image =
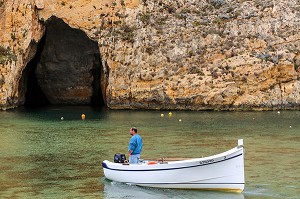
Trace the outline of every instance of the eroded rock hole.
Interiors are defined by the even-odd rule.
[[[83,31],[69,27],[63,20],[52,16],[46,23],[46,30],[45,39],[40,43],[36,57],[28,65],[27,79],[28,79],[25,105],[39,105],[39,102],[44,102],[41,104],[66,105],[96,105],[100,106],[104,105],[101,92],[100,80],[102,67],[99,49],[97,43],[89,39]],[[39,99],[43,97],[43,100]]]

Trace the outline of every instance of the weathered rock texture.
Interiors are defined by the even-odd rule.
[[[190,109],[194,110],[211,109],[223,110],[274,109],[298,109],[300,101],[300,85],[298,68],[300,64],[300,35],[299,31],[300,19],[300,6],[297,0],[236,1],[226,0],[140,0],[101,0],[59,1],[55,0],[41,1],[26,0],[22,1],[12,0],[4,1],[0,0],[0,24],[1,30],[0,39],[1,43],[0,54],[1,73],[0,78],[0,104],[1,108],[14,107],[20,104],[19,80],[24,69],[29,60],[34,56],[37,44],[44,33],[45,27],[44,23],[52,16],[59,18],[72,27],[84,31],[90,39],[98,42],[102,62],[101,85],[103,96],[108,107],[116,108],[175,109]]]

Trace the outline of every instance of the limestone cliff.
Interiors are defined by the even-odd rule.
[[[72,28],[81,30],[92,40],[98,43],[101,60],[101,77],[100,84],[103,98],[107,106],[111,108],[178,109],[203,110],[207,109],[224,110],[243,110],[256,109],[260,110],[279,109],[300,109],[300,93],[299,69],[300,61],[300,3],[296,0],[268,0],[264,1],[222,0],[115,0],[43,0],[0,0],[0,105],[2,109],[13,107],[23,104],[27,86],[22,79],[23,70],[36,53],[37,45],[45,33],[47,23],[52,16],[61,19]],[[41,87],[49,87],[50,83],[46,80]],[[92,96],[91,92],[86,92],[87,97]],[[80,72],[72,72],[80,77]]]

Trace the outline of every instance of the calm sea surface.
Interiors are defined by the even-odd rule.
[[[263,112],[202,112],[174,111],[170,118],[167,111],[119,111],[87,107],[52,107],[37,109],[31,109],[22,107],[15,110],[0,112],[0,198],[124,198],[242,198],[300,198],[300,111],[281,111],[279,115],[277,111]],[[126,153],[128,141],[130,137],[129,130],[130,126],[136,126],[144,141],[144,146],[142,157],[199,157],[211,155],[222,152],[236,146],[238,138],[243,138],[246,152],[245,159],[246,189],[242,194],[204,191],[194,191],[148,188],[130,186],[125,184],[112,182],[104,178],[101,163],[105,159],[112,160],[115,153],[120,152]],[[81,120],[81,113],[86,114],[86,120]],[[160,117],[162,112],[165,117]]]

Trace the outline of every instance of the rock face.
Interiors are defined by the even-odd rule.
[[[300,6],[298,0],[235,1],[227,0],[187,1],[175,0],[149,0],[145,1],[129,0],[112,1],[108,0],[50,1],[33,0],[15,1],[0,1],[0,63],[1,67],[0,82],[0,107],[4,109],[22,104],[23,94],[20,80],[24,69],[35,53],[37,44],[45,31],[45,24],[49,23],[51,16],[57,17],[73,28],[82,30],[91,40],[98,42],[102,65],[100,86],[107,106],[111,108],[174,109],[204,110],[208,109],[223,110],[242,110],[299,109],[300,95],[299,67],[300,63]],[[80,75],[79,68],[71,68],[66,71],[62,62],[66,58],[59,53],[55,55],[59,66],[56,73],[73,74],[70,82],[43,83],[47,81],[38,71],[46,65],[42,60],[36,72],[41,86],[45,84],[44,91],[49,90],[48,99],[54,103],[62,103],[63,99],[58,99],[58,91],[50,89],[59,86],[61,91],[74,86],[79,89],[66,95],[68,99],[77,97],[79,102],[85,102],[91,94],[90,90],[75,80],[75,76]],[[52,70],[43,69],[43,74],[51,77],[56,76]],[[91,84],[91,76],[88,76],[84,84]],[[44,47],[48,49],[55,45],[51,42]],[[78,92],[81,86],[84,93]],[[61,45],[69,39],[65,38]],[[47,52],[59,51],[55,49]],[[74,62],[80,62],[79,58]]]
[[[90,104],[92,97],[98,94],[100,85],[94,91],[93,88],[94,74],[101,74],[96,72],[100,70],[100,60],[99,49],[97,43],[92,41],[80,30],[71,28],[60,19],[53,17],[48,20],[46,27],[46,42],[39,62],[36,69],[36,74],[38,82],[43,92],[51,104]]]
[[[23,103],[24,101],[25,93],[19,90],[19,86],[23,88],[25,87],[19,84],[19,80],[21,79],[23,71],[28,62],[33,58],[36,53],[37,46],[43,34],[45,29],[44,25],[40,23],[33,2],[29,1],[8,1],[0,0],[0,73],[0,105],[1,109],[13,108]]]

